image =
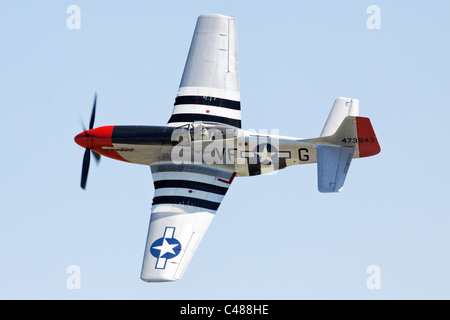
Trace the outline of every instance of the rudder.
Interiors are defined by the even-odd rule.
[[[356,149],[353,158],[368,157],[378,154],[381,150],[376,136],[369,118],[349,116],[343,120],[336,133],[330,136],[321,138],[323,142],[343,147],[352,147]]]

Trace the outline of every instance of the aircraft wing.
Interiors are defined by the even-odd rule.
[[[155,189],[149,228],[141,275],[141,280],[153,282],[177,280],[181,278],[200,242],[211,222],[221,202],[236,174],[232,171],[196,164],[186,164],[158,163],[151,166]]]
[[[198,18],[178,93],[176,98],[172,115],[168,122],[169,126],[176,126],[197,121],[207,121],[221,123],[241,128],[241,118],[238,59],[237,32],[236,19],[216,14],[204,14]]]

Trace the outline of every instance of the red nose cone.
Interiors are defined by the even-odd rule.
[[[74,139],[77,144],[84,148],[88,148],[92,149],[92,139],[93,129],[91,130],[84,131],[77,135]]]

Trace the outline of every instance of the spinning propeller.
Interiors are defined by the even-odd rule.
[[[92,153],[97,163],[100,161],[100,154],[92,150],[93,146],[93,140],[94,130],[93,130],[95,118],[96,106],[97,96],[95,93],[92,111],[88,131],[85,128],[83,124],[83,132],[75,137],[75,142],[82,146],[86,146],[84,155],[83,160],[82,168],[81,181],[80,185],[82,189],[85,189],[87,180],[90,163],[90,154]]]

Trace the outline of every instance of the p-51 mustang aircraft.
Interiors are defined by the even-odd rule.
[[[275,171],[292,165],[317,163],[318,173],[318,188],[320,192],[337,192],[341,190],[352,159],[371,156],[381,151],[369,119],[358,116],[359,100],[341,97],[336,99],[319,138],[304,139],[246,131],[241,128],[241,113],[236,19],[216,14],[204,14],[198,18],[190,49],[171,117],[166,126],[106,126],[94,128],[96,101],[95,97],[89,128],[75,137],[75,142],[86,149],[83,161],[81,187],[85,189],[91,153],[99,160],[100,155],[130,163],[149,165],[152,173],[155,191],[152,205],[150,222],[140,279],[150,282],[180,280],[229,187],[236,177],[252,176]]]

